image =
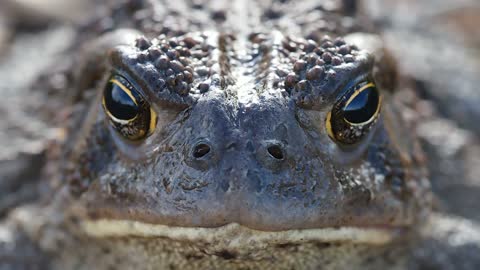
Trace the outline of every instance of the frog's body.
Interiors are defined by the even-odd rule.
[[[13,222],[38,245],[50,266],[62,269],[189,269],[235,268],[242,269],[347,269],[354,265],[360,269],[407,268],[406,252],[429,210],[430,198],[423,157],[409,122],[402,118],[393,67],[381,46],[369,44],[374,51],[368,52],[347,42],[354,39],[375,40],[365,21],[351,17],[352,1],[315,1],[276,3],[236,1],[217,3],[137,1],[131,0],[114,7],[108,14],[81,29],[72,50],[76,59],[71,66],[68,95],[78,109],[70,121],[63,153],[52,160],[55,196],[48,195],[47,205],[19,209],[12,214]],[[372,103],[379,107],[363,111],[372,114],[367,121],[353,124],[338,116],[363,91],[375,91],[380,95]],[[135,102],[129,108],[141,108],[131,122],[119,119],[114,95],[107,91],[124,91],[124,98]],[[45,214],[35,222],[28,221],[36,210]]]

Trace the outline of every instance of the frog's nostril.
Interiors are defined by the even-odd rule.
[[[192,154],[194,158],[201,158],[209,153],[211,149],[210,146],[204,143],[199,143],[201,144],[196,145],[194,149]]]
[[[268,153],[274,158],[280,160],[282,160],[284,158],[284,154],[282,148],[278,145],[272,145],[267,148]]]

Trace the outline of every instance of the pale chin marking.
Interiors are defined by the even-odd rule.
[[[117,220],[101,219],[99,220],[89,220],[81,222],[81,227],[87,234],[93,237],[135,237],[154,238],[158,237],[169,238],[173,240],[210,243],[219,243],[233,249],[248,246],[256,246],[260,247],[271,244],[318,242],[330,243],[333,242],[346,242],[379,245],[385,244],[391,242],[395,237],[397,231],[389,229],[375,228],[344,227],[332,228],[310,229],[291,230],[270,232],[266,231],[253,230],[236,223],[229,224],[219,227],[213,228],[179,227],[145,223],[136,221],[126,220]]]

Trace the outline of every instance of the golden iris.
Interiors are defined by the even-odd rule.
[[[362,81],[351,88],[340,98],[336,101],[331,111],[327,114],[326,125],[328,135],[334,140],[342,144],[351,145],[360,142],[365,135],[369,132],[379,115],[382,101],[381,95],[375,85],[372,81]]]

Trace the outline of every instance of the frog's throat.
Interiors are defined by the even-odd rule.
[[[82,229],[89,235],[93,237],[133,237],[156,238],[169,238],[173,240],[194,242],[215,243],[222,243],[226,245],[230,248],[239,248],[252,245],[259,246],[271,244],[317,242],[331,243],[334,242],[346,242],[368,244],[381,245],[391,242],[400,233],[398,229],[381,228],[342,227],[310,229],[301,229],[278,231],[262,231],[251,229],[236,223],[232,223],[219,227],[212,228],[196,227],[181,227],[156,224],[152,224],[129,220],[122,220],[100,219],[98,220],[86,220],[81,223]]]

